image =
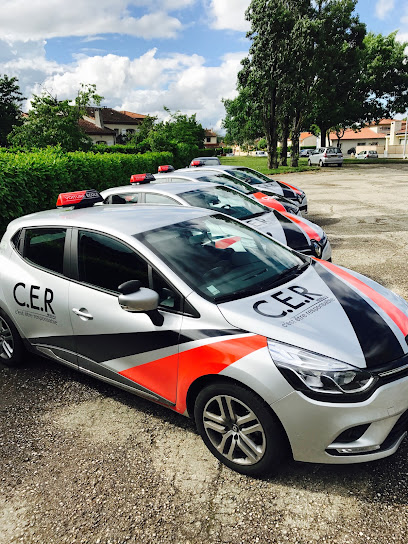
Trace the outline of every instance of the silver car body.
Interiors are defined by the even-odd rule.
[[[201,379],[217,381],[220,377],[242,384],[260,396],[278,418],[288,438],[295,460],[336,464],[363,462],[388,456],[395,452],[406,434],[408,407],[408,305],[404,300],[368,278],[326,262],[313,260],[299,267],[300,257],[267,237],[230,218],[201,209],[188,207],[164,207],[96,206],[88,209],[59,209],[19,218],[10,224],[0,244],[0,307],[11,319],[31,349],[77,369],[160,403],[182,414],[190,414],[189,393],[199,386]],[[111,250],[119,245],[148,268],[148,287],[155,284],[156,278],[167,287],[159,305],[162,324],[154,324],[147,314],[125,311],[118,302],[118,292],[97,284],[101,276],[114,285],[122,272],[116,259],[104,260],[102,250]],[[254,276],[243,273],[238,279],[234,267],[221,273],[203,258],[210,234],[218,251],[226,250],[226,258],[239,262],[248,253],[262,262],[287,263],[287,272],[275,286],[262,287],[262,269]],[[61,271],[49,270],[55,263],[46,252],[30,252],[32,239],[37,250],[44,249],[44,242],[51,241],[48,250],[60,249]],[[93,271],[96,284],[81,280],[82,262],[84,258]],[[224,300],[217,294],[231,284],[242,290]],[[45,229],[65,232],[64,241],[44,235]],[[169,307],[168,293],[183,302],[179,307]],[[359,389],[350,389],[350,383],[358,376]],[[86,240],[88,250],[84,250],[78,240]]]
[[[273,179],[255,170],[248,167],[236,165],[224,165],[216,166],[205,165],[197,167],[198,170],[217,170],[222,171],[243,181],[253,186],[261,191],[267,190],[284,197],[295,203],[300,209],[302,213],[307,213],[307,198],[305,192],[298,188],[285,182]],[[183,171],[183,169],[179,169],[178,171]]]
[[[309,165],[314,165],[325,166],[333,164],[333,165],[342,166],[343,164],[343,155],[340,149],[335,147],[321,147],[323,148],[316,149],[313,153],[309,155],[308,162]]]
[[[355,157],[358,159],[378,159],[378,152],[374,150],[362,150],[364,151],[360,151]]]
[[[127,204],[131,203],[161,205],[177,205],[201,207],[229,215],[272,237],[276,240],[304,254],[317,256],[325,260],[331,260],[332,253],[330,243],[324,231],[317,225],[303,218],[289,214],[283,215],[279,212],[271,209],[235,190],[226,186],[209,183],[152,183],[140,185],[136,184],[111,188],[101,192],[105,204]],[[253,207],[252,214],[257,216],[246,219],[241,217],[252,213],[249,207]]]

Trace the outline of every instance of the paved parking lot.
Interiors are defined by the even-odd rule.
[[[0,365],[0,544],[24,543],[61,544],[184,543],[290,543],[375,544],[406,543],[408,539],[408,439],[393,457],[375,463],[335,467],[291,462],[283,467],[278,477],[270,480],[256,480],[238,475],[217,462],[202,443],[190,421],[167,410],[51,362],[31,357],[21,369],[12,371]],[[309,218],[325,228],[332,244],[334,262],[354,269],[379,281],[408,299],[408,163],[404,165],[359,165],[342,168],[324,168],[319,173],[289,174],[282,179],[299,186],[307,192],[310,208]]]

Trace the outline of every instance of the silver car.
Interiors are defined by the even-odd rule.
[[[364,151],[360,151],[356,156],[357,159],[378,159],[378,155],[377,151],[373,150],[362,150]]]
[[[94,190],[59,195],[59,208],[22,217],[10,223],[0,243],[0,358],[6,365],[18,365],[27,349],[165,406],[180,414],[192,417],[206,446],[224,465],[252,477],[276,471],[281,461],[292,456],[297,461],[338,464],[372,461],[395,453],[408,431],[408,305],[403,299],[368,278],[328,262],[301,255],[231,217],[200,208],[161,206],[92,206],[103,199]]]
[[[331,260],[332,253],[330,244],[324,231],[317,225],[305,219],[289,214],[284,215],[276,210],[270,208],[234,189],[226,186],[209,183],[179,183],[169,182],[157,184],[153,183],[139,185],[135,184],[111,188],[101,192],[105,204],[146,204],[194,206],[220,212],[240,220],[258,230],[271,236],[276,240],[304,254],[311,255],[327,260]]]
[[[318,165],[322,167],[330,165],[336,165],[340,167],[343,166],[343,154],[340,148],[334,147],[323,147],[314,151],[309,155],[308,162],[309,166]]]

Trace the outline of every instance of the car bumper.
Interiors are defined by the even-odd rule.
[[[331,464],[346,464],[370,461],[387,457],[395,452],[406,435],[408,428],[408,377],[401,379],[383,386],[376,390],[370,398],[365,401],[357,403],[328,403],[311,399],[296,390],[271,406],[280,420],[287,434],[291,446],[294,459],[298,461]],[[352,442],[339,435],[350,429],[364,425],[368,428]]]

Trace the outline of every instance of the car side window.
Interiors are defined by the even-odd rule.
[[[175,205],[179,205],[181,204],[174,199],[168,196],[159,194],[151,193],[145,193],[145,203],[148,204],[160,204]]]
[[[66,232],[65,228],[29,228],[25,230],[24,241],[24,246],[23,257],[29,262],[53,272],[63,274],[64,251]]]
[[[137,193],[124,193],[122,194],[116,194],[110,195],[105,199],[104,203],[107,204],[127,204],[138,203],[139,199],[139,194]]]
[[[182,303],[182,298],[172,287],[165,279],[154,270],[152,270],[152,287],[159,295],[159,306],[165,309],[176,311],[181,311]]]
[[[118,286],[127,281],[132,280],[139,280],[142,287],[149,287],[148,274],[148,264],[137,253],[126,245],[115,239],[105,235],[89,231],[80,230],[78,238],[78,261],[79,281],[114,292],[118,292]]]

